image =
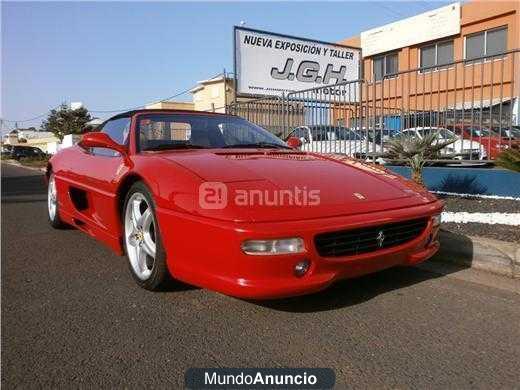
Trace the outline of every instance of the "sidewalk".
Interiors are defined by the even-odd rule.
[[[441,249],[430,261],[452,263],[473,268],[516,279],[520,279],[520,244],[496,240],[483,237],[469,236],[458,234],[445,230],[441,230],[440,235]]]

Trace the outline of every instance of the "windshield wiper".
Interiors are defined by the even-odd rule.
[[[257,143],[250,143],[238,144],[234,144],[223,146],[223,148],[270,148],[287,149],[291,149],[290,147],[283,145],[275,143],[265,142],[259,142]]]
[[[189,143],[179,143],[177,144],[163,144],[151,147],[144,149],[146,151],[158,151],[162,150],[179,149],[206,149],[206,147],[204,146],[191,144]]]

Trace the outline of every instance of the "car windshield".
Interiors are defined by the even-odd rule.
[[[349,129],[344,127],[330,126],[319,126],[315,127],[311,127],[311,131],[314,141],[325,141],[348,140],[360,140],[361,138],[359,135]]]
[[[487,128],[483,128],[477,127],[472,128],[470,127],[471,128],[466,128],[466,131],[474,136],[481,137],[494,137],[498,136],[498,134],[491,130]]]
[[[508,136],[516,138],[520,138],[520,127],[513,126],[511,129],[507,129],[507,131],[509,134]]]
[[[432,128],[430,129],[425,129],[423,132],[424,135],[431,133],[437,133],[439,138],[443,139],[447,139],[454,138],[456,137],[454,133],[451,131],[447,129],[441,128]]]
[[[364,141],[368,137],[369,141],[379,143],[381,142],[381,140],[385,141],[398,134],[402,134],[397,131],[392,132],[391,130],[387,129],[364,129],[360,130],[356,130],[356,132]]]
[[[361,129],[352,129],[351,132],[355,134],[358,138],[356,139],[362,140],[366,140],[367,138],[371,140],[373,135],[373,132],[369,130]]]
[[[284,142],[266,130],[241,118],[227,115],[197,114],[147,114],[138,117],[139,146],[141,151],[168,149],[233,148],[279,148],[284,149],[288,147]]]

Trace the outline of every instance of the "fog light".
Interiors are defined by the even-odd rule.
[[[300,277],[304,276],[308,270],[310,266],[310,262],[308,260],[304,260],[300,262],[299,262],[295,265],[294,272],[295,276]]]
[[[251,255],[274,255],[285,254],[300,253],[304,252],[304,243],[302,238],[287,238],[285,239],[263,240],[248,240],[243,242],[241,246],[244,253]]]
[[[433,227],[437,227],[440,226],[441,222],[441,214],[436,215],[432,216],[432,225]]]

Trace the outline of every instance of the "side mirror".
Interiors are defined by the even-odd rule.
[[[126,155],[128,150],[123,146],[118,144],[114,141],[105,133],[94,132],[84,134],[81,140],[78,144],[81,147],[85,149],[92,148],[105,148],[113,150],[118,152],[122,155]]]
[[[287,141],[287,145],[292,148],[295,149],[297,149],[301,147],[302,145],[302,143],[300,139],[296,137],[289,137]]]

